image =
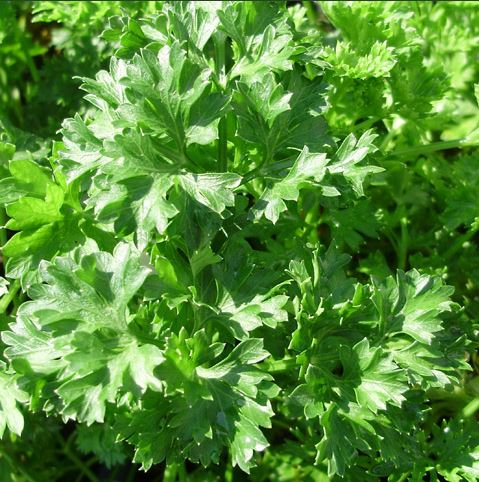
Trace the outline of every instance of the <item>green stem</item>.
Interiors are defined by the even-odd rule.
[[[233,482],[233,479],[234,475],[232,461],[231,456],[229,456],[228,459],[224,476],[225,478],[225,482]]]
[[[22,35],[20,41],[22,48],[23,59],[27,65],[31,75],[33,81],[37,84],[40,80],[40,76],[31,56],[27,45],[26,36]],[[24,31],[27,31],[28,28],[26,24],[27,20],[26,14],[19,19],[20,28]]]
[[[129,469],[126,480],[126,482],[133,482],[137,473],[137,466],[134,464],[132,464]]]
[[[163,480],[163,482],[176,482],[178,473],[179,464],[176,462],[171,462],[169,463],[168,463],[165,469]]]
[[[10,304],[14,299],[16,295],[20,288],[20,280],[16,279],[10,287],[9,292],[0,299],[0,314],[2,314],[6,312]]]
[[[441,141],[424,145],[414,146],[403,148],[389,153],[389,156],[401,157],[407,155],[418,155],[425,154],[438,151],[462,147],[466,147],[469,145],[468,140],[463,138],[464,139],[458,139],[447,141]]]
[[[405,216],[400,218],[400,223],[401,235],[399,247],[398,258],[398,268],[404,271],[406,269],[408,248],[409,240],[408,230],[407,226],[408,222],[407,218]]]
[[[24,477],[27,482],[36,482],[20,465],[20,464],[14,462],[11,457],[4,452],[0,452],[0,458],[4,458],[11,467],[12,469],[17,471]]]
[[[2,227],[4,227],[7,221],[7,216],[5,211],[2,207],[2,209],[0,209],[0,229],[1,227],[0,231],[0,242],[1,246],[5,245],[7,241],[7,237],[6,230]]]
[[[85,463],[85,467],[89,467],[94,464],[98,462],[98,458],[97,457],[93,457]],[[83,473],[79,473],[77,477],[76,482],[80,482],[83,477]]]
[[[273,425],[274,425],[288,431],[291,429],[291,425],[281,420],[276,419],[278,418],[273,418],[272,423],[273,421]]]
[[[72,452],[67,444],[61,435],[58,435],[58,439],[65,455],[78,469],[86,478],[92,482],[99,482],[99,480],[91,470],[88,466],[87,466]]]
[[[395,234],[392,230],[385,230],[384,233],[386,237],[387,237],[395,252],[398,253],[399,251],[399,243]]]
[[[277,373],[286,372],[297,367],[297,363],[295,358],[285,358],[287,359],[277,360],[265,361],[263,364],[265,370],[270,373]]]
[[[120,466],[115,466],[111,472],[110,473],[108,478],[108,482],[112,482],[116,480],[119,472],[120,470]]]
[[[305,441],[305,437],[297,427],[293,427],[292,425],[285,422],[276,418],[273,418],[272,421],[273,425],[287,431],[293,435],[299,440],[303,442]]]
[[[228,135],[227,128],[227,120],[224,116],[219,122],[218,131],[219,138],[218,139],[218,168],[219,172],[223,172],[227,171],[227,139]]]
[[[243,185],[249,182],[254,179],[267,176],[269,174],[273,174],[277,171],[280,171],[292,167],[294,161],[290,159],[288,159],[281,161],[277,161],[269,165],[265,165],[266,163],[264,160],[260,165],[243,176],[241,184]]]
[[[350,130],[350,132],[356,132],[359,130],[366,130],[381,119],[381,117],[377,117],[377,116],[365,120],[353,126]]]
[[[467,232],[457,238],[450,248],[443,254],[442,259],[449,259],[459,251],[462,249],[463,245],[473,237],[479,230],[479,218],[476,218],[471,227]]]
[[[313,1],[311,0],[304,0],[303,2],[307,15],[309,19],[313,24],[317,25],[318,21],[318,12]]]
[[[228,482],[233,482],[233,464],[231,461],[229,458],[225,473],[225,481]]]
[[[224,86],[226,76],[225,75],[226,51],[226,35],[223,31],[219,31],[214,35],[215,53],[215,72],[218,78],[223,89],[224,89],[225,85]]]
[[[479,398],[475,398],[470,402],[462,409],[462,413],[464,417],[468,418],[473,416],[479,409]]]
[[[406,480],[409,475],[409,472],[405,472],[407,473],[402,474],[397,480],[396,482],[402,482]]]
[[[187,482],[188,477],[187,476],[186,470],[183,462],[182,464],[179,464],[178,477],[179,475],[179,482]]]
[[[397,132],[393,129],[391,129],[386,135],[381,143],[381,144],[379,147],[379,151],[383,153],[385,152],[388,145],[391,141],[396,133]]]
[[[155,146],[158,152],[170,160],[177,164],[183,165],[188,163],[190,161],[185,152],[178,152],[165,146],[159,144]],[[183,144],[180,141],[178,145]]]
[[[24,50],[25,54],[25,60],[26,62],[31,75],[34,82],[37,83],[40,81],[40,77],[37,69],[32,59],[28,53],[28,49],[26,44],[23,40],[22,42],[22,46]]]
[[[225,79],[226,46],[226,36],[224,32],[218,31],[214,37],[215,45],[215,66],[216,74],[223,89],[224,89]],[[219,172],[225,172],[227,169],[227,140],[228,136],[227,127],[227,120],[224,115],[220,120],[218,128],[218,168]]]

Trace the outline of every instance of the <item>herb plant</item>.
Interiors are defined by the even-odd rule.
[[[0,480],[66,480],[70,464],[86,480],[120,480],[124,467],[131,467],[129,480],[140,480],[137,466],[158,480],[349,481],[479,480],[478,388],[475,325],[479,309],[479,130],[479,109],[477,103],[479,5],[462,2],[45,2],[7,3],[0,17],[0,80],[5,86],[0,98],[0,196],[3,276],[0,281]],[[42,438],[66,460],[63,467],[38,459]],[[24,24],[45,28],[50,41],[41,45]],[[73,75],[87,94],[80,100]]]

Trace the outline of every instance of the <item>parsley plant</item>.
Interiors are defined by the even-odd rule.
[[[75,470],[86,481],[115,480],[122,467],[131,467],[130,480],[136,480],[136,466],[166,481],[469,481],[479,480],[478,377],[476,323],[479,312],[479,109],[478,104],[479,6],[473,2],[44,2],[5,2],[0,13],[0,194],[2,276],[0,286],[0,481],[69,480]]]

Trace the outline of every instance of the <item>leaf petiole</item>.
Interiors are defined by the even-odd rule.
[[[451,149],[468,147],[477,144],[473,139],[467,137],[464,138],[446,141],[440,141],[428,144],[421,145],[408,147],[396,150],[388,154],[388,156],[398,157],[409,156],[407,155],[413,156],[432,153],[438,151]]]
[[[5,313],[11,303],[14,299],[16,295],[20,288],[20,280],[16,279],[10,287],[9,291],[8,292],[4,297],[0,299],[0,314],[1,314]]]
[[[449,259],[453,256],[459,251],[461,250],[465,243],[471,239],[479,230],[479,218],[476,218],[468,231],[462,235],[458,237],[452,245],[443,255],[443,259]]]
[[[297,366],[296,358],[284,358],[286,359],[266,361],[264,363],[265,370],[271,373],[276,373],[285,372],[289,371]]]

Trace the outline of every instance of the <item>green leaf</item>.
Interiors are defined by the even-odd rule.
[[[479,217],[479,209],[477,201],[477,197],[479,190],[479,178],[477,165],[472,157],[467,156],[463,156],[454,163],[451,169],[444,170],[445,177],[447,175],[448,184],[444,187],[443,191],[445,199],[445,209],[442,214],[441,219],[449,230],[453,230],[462,225],[468,226],[472,225],[477,217]]]
[[[325,85],[318,80],[309,81],[294,70],[285,77],[283,83],[278,82],[271,74],[266,74],[259,79],[255,79],[247,83],[239,81],[237,90],[233,95],[233,107],[239,121],[238,136],[246,141],[253,148],[261,147],[264,163],[268,163],[279,158],[292,155],[291,151],[297,152],[307,146],[312,153],[323,152],[334,144],[328,133],[327,126],[322,115],[325,109]]]
[[[364,195],[363,184],[365,177],[371,173],[375,173],[383,171],[382,167],[368,165],[364,166],[357,166],[357,164],[365,158],[369,154],[374,153],[377,149],[373,143],[377,136],[370,131],[366,131],[358,140],[353,134],[348,135],[344,140],[334,156],[332,161],[328,167],[328,171],[332,174],[342,174],[351,183],[354,190],[359,196]]]
[[[105,340],[102,336],[85,333],[80,331],[71,339],[72,351],[65,358],[67,365],[63,374],[63,381],[56,390],[64,404],[62,414],[65,419],[73,419],[90,424],[94,422],[103,423],[105,415],[106,402],[117,403],[117,395],[121,389],[127,387],[127,375],[131,378],[140,391],[144,392],[147,388],[161,390],[162,384],[153,373],[155,368],[163,362],[164,358],[159,348],[149,344],[139,346],[135,340],[127,336],[125,340],[110,337]]]
[[[221,6],[212,2],[198,2],[193,4],[190,2],[176,2],[167,6],[167,12],[174,28],[176,34],[179,41],[186,41],[190,49],[202,51],[210,38],[217,29],[219,24],[218,11]]]
[[[46,172],[33,162],[27,161],[11,161],[10,169],[13,176],[3,180],[9,183],[6,211],[10,218],[4,227],[18,232],[10,238],[2,248],[3,253],[9,258],[6,271],[8,276],[16,278],[22,278],[27,286],[32,280],[32,271],[37,269],[41,260],[48,260],[57,254],[63,254],[75,248],[84,240],[84,235],[79,228],[79,217],[67,206],[69,191],[65,192],[65,188],[53,182]],[[55,243],[50,242],[55,238]]]
[[[222,260],[221,256],[220,256],[212,252],[211,246],[205,246],[205,247],[195,252],[190,259],[190,263],[193,275],[194,276],[198,275],[205,267],[218,263]]]
[[[287,296],[283,295],[279,295],[270,297],[267,295],[257,295],[253,298],[241,303],[226,291],[219,303],[218,307],[220,311],[220,319],[234,334],[236,338],[241,339],[245,338],[253,330],[264,325],[268,326],[272,328],[276,328],[277,324],[283,322],[287,321],[287,312],[283,309],[288,300]]]
[[[81,118],[77,113],[74,118],[65,119],[62,124],[62,133],[65,150],[60,152],[62,159],[62,169],[65,173],[68,180],[71,182],[98,167],[102,161],[106,160],[101,153],[102,142],[96,138],[92,130]]]
[[[205,464],[218,461],[221,450],[224,446],[230,447],[234,463],[246,471],[253,465],[253,451],[263,451],[268,444],[259,427],[270,427],[272,412],[268,398],[278,393],[277,388],[269,381],[271,377],[254,366],[269,355],[262,347],[262,340],[250,339],[239,344],[223,359],[209,367],[197,364],[214,358],[223,350],[221,346],[215,353],[209,347],[204,331],[197,331],[193,338],[186,338],[184,332],[170,340],[171,346],[165,353],[167,361],[158,369],[165,381],[167,397],[166,402],[158,406],[158,399],[151,399],[143,411],[134,415],[125,433],[136,447],[135,460],[146,468],[167,458],[176,459],[180,451],[185,458]]]
[[[228,207],[234,205],[234,196],[233,189],[240,185],[241,177],[233,173],[225,173],[193,174],[189,173],[178,176],[178,179],[182,187],[191,197],[211,210],[220,214]]]
[[[210,307],[214,314],[211,321],[215,324],[219,322],[227,331],[232,333],[236,339],[241,340],[248,338],[253,330],[264,326],[274,329],[289,319],[285,306],[288,300],[286,295],[277,293],[282,289],[277,274],[266,267],[261,266],[255,267],[253,253],[240,244],[232,243],[223,254],[224,263],[214,265],[213,271],[216,282],[217,296],[215,305]]]
[[[103,222],[114,221],[114,229],[116,233],[122,233],[126,235],[135,232],[137,243],[139,248],[145,247],[151,238],[151,233],[156,230],[161,235],[166,229],[170,221],[178,212],[175,206],[166,200],[167,193],[173,184],[173,180],[168,176],[139,176],[129,178],[112,185],[107,180],[99,181],[97,185],[98,191],[93,194],[88,201],[88,205],[92,206],[98,219]]]
[[[325,412],[321,418],[321,423],[324,428],[324,438],[316,446],[318,452],[316,464],[326,459],[328,460],[328,473],[330,477],[336,474],[341,475],[345,473],[346,468],[352,461],[356,454],[355,446],[351,443],[356,441],[357,436],[350,424],[345,424],[339,415],[335,406],[331,405]]]
[[[133,462],[163,473],[165,480],[236,480],[236,466],[254,481],[472,481],[478,479],[477,376],[476,338],[479,280],[477,245],[479,178],[477,155],[479,112],[477,102],[479,8],[472,2],[169,2],[7,2],[0,16],[0,243],[2,247],[0,294],[6,312],[0,315],[0,434],[10,428],[0,447],[0,480],[66,480],[80,465],[86,478],[96,479],[94,460],[115,470]],[[57,437],[61,419],[76,427],[67,442]],[[81,75],[85,99],[70,79]],[[21,438],[22,411],[29,423]],[[61,143],[56,128],[64,117]]]
[[[22,197],[14,203],[9,205],[6,210],[11,219],[6,225],[6,229],[17,230],[25,230],[56,222],[62,220],[63,217],[59,210],[63,204],[64,196],[62,189],[54,184],[50,184],[46,189],[45,200],[28,197]]]
[[[209,98],[209,72],[205,70],[201,71],[189,61],[178,43],[173,43],[172,47],[165,45],[156,55],[148,50],[143,50],[141,55],[135,55],[131,62],[126,65],[126,75],[116,80],[130,89],[131,95],[131,103],[136,106],[138,119],[146,123],[152,129],[154,134],[160,136],[166,133],[178,149],[182,151],[191,143],[207,144],[217,137],[217,130],[214,126],[226,107],[228,98],[214,93]],[[199,110],[191,116],[192,110],[198,101],[202,102],[201,107],[197,106]],[[206,137],[199,136],[201,131]],[[157,88],[151,90],[151,84]]]
[[[45,374],[56,373],[57,392],[63,403],[62,414],[66,419],[71,418],[88,423],[103,422],[107,402],[114,403],[120,390],[128,390],[127,375],[133,382],[133,392],[143,392],[149,387],[157,390],[161,389],[161,383],[152,372],[164,359],[157,345],[140,342],[127,326],[132,321],[128,309],[128,303],[142,285],[150,270],[142,264],[141,255],[133,246],[123,243],[116,247],[113,255],[104,252],[82,255],[78,263],[70,258],[58,258],[52,263],[45,263],[40,267],[44,284],[34,286],[28,291],[32,301],[23,305],[18,314],[16,323],[11,325],[11,332],[4,332],[2,337],[7,346],[6,355],[15,363],[25,360],[32,371]]]
[[[0,180],[0,204],[6,204],[11,203],[19,200],[25,196],[38,196],[40,199],[46,195],[47,187],[53,185],[53,182],[47,171],[43,169],[35,162],[28,160],[12,160],[9,164],[9,169],[12,176]]]
[[[353,347],[352,352],[345,350],[340,353],[340,358],[342,362],[344,370],[344,378],[352,377],[356,372],[362,381],[354,389],[357,402],[361,407],[366,407],[374,413],[380,410],[386,410],[388,404],[399,406],[405,401],[404,394],[408,389],[404,372],[392,361],[391,357],[385,358],[381,348],[370,349],[368,339],[364,339]]]
[[[94,454],[109,468],[123,463],[127,460],[128,454],[125,446],[116,441],[116,431],[106,423],[101,424],[94,424],[88,427],[84,425],[77,425],[76,430],[77,437],[76,444],[81,452],[85,454]]]
[[[385,325],[385,330],[392,335],[403,332],[419,342],[430,345],[437,333],[443,329],[442,325],[441,314],[452,310],[452,304],[450,297],[454,291],[452,287],[443,285],[440,279],[421,274],[415,270],[405,273],[399,270],[396,279],[388,277],[384,283],[375,283],[375,291],[373,300],[381,320]]]
[[[41,319],[42,325],[57,321],[58,314],[64,317],[83,322],[82,331],[93,331],[102,327],[115,326],[120,327],[127,322],[127,304],[143,283],[150,270],[141,264],[141,255],[133,246],[126,243],[117,244],[113,255],[102,252],[82,256],[79,264],[68,258],[58,258],[52,263],[43,263],[41,267],[42,280],[46,283],[32,287],[29,295],[36,302],[25,305],[25,310],[21,314],[29,314],[50,307],[43,315]]]
[[[443,421],[440,426],[434,426],[433,431],[433,438],[430,449],[429,455],[431,460],[437,460],[437,472],[448,481],[453,482],[464,480],[472,482],[479,477],[479,434],[474,424],[466,420],[460,420],[454,419],[450,421]]]
[[[322,58],[329,63],[334,70],[334,75],[343,76],[353,78],[366,79],[372,77],[389,77],[390,72],[395,65],[397,61],[394,54],[394,49],[388,47],[387,42],[382,42],[376,41],[372,46],[370,52],[366,55],[359,55],[350,44],[342,42],[338,42],[334,49],[327,46],[322,54]]]
[[[1,362],[0,367],[3,371],[0,371],[0,439],[2,438],[7,427],[11,432],[20,436],[24,427],[24,421],[22,412],[18,408],[18,403],[25,403],[27,400],[27,394],[17,386],[17,376],[5,372],[5,365]]]
[[[380,223],[376,218],[376,214],[373,207],[369,201],[365,200],[360,200],[344,209],[336,209],[326,210],[325,214],[323,217],[324,221],[330,226],[334,240],[340,245],[346,245],[356,251],[362,243],[363,245],[366,237],[374,238],[378,238],[378,231],[380,227]]]
[[[297,201],[300,189],[307,186],[311,186],[321,181],[325,174],[328,161],[325,154],[318,154],[310,153],[306,146],[297,158],[286,176],[265,190],[252,209],[251,213],[251,217],[255,219],[259,219],[264,216],[275,224],[278,221],[280,214],[285,211],[287,207],[284,201],[289,200]]]
[[[252,4],[232,3],[227,5],[218,12],[222,27],[235,43],[235,64],[228,75],[232,78],[238,76],[254,78],[272,70],[280,71],[291,70],[293,64],[290,58],[295,51],[291,44],[292,36],[286,25],[286,19],[278,14],[278,10],[267,3]]]

